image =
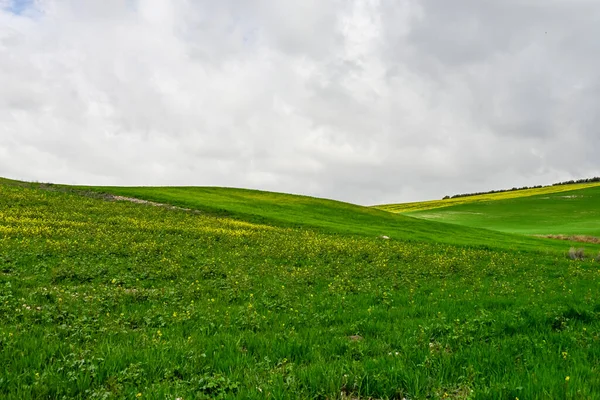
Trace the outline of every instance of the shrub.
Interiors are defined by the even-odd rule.
[[[576,249],[573,247],[572,246],[569,250],[568,255],[569,258],[573,260],[583,260],[585,257],[585,252],[583,248],[580,248]]]

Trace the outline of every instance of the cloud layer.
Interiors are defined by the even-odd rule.
[[[244,1],[126,0],[0,0],[0,176],[65,183],[128,185],[208,185],[247,187],[314,195],[367,204],[437,198],[447,194],[535,184],[599,175],[600,41],[600,3],[594,0],[515,1],[444,0],[308,0],[300,2]]]

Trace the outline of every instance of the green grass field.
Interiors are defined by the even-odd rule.
[[[478,200],[455,205],[406,213],[405,215],[431,220],[447,222],[454,224],[491,229],[498,231],[526,234],[553,235],[583,235],[600,237],[600,186],[597,184],[578,189],[578,185],[567,185],[560,188],[568,191],[553,192],[509,198],[500,198],[484,201]]]
[[[301,228],[306,227],[323,232],[367,236],[371,237],[383,235],[405,241],[436,242],[486,248],[492,244],[494,248],[503,248],[511,250],[563,251],[566,243],[558,243],[553,240],[534,240],[525,236],[504,234],[431,221],[426,223],[420,219],[337,201],[285,194],[242,189],[203,187],[81,187],[78,189],[98,193],[108,193],[185,207],[224,217],[287,228]],[[600,246],[592,246],[590,250],[600,250]]]
[[[600,187],[600,183],[579,183],[581,184],[560,185],[537,188],[519,190],[460,197],[441,200],[434,200],[417,202],[390,204],[374,206],[373,208],[379,209],[395,213],[406,213],[447,207],[460,205],[511,199],[517,199],[525,197],[541,195],[549,195],[586,188]]]
[[[570,243],[418,219],[338,202],[280,194],[221,188],[74,188],[0,180],[0,398],[15,399],[214,399],[393,399],[595,399],[600,391],[600,301],[596,295],[600,280],[600,264],[592,258],[576,262],[565,257]],[[141,198],[191,209],[187,211],[111,199],[102,193]],[[588,254],[597,254],[600,247],[586,244]]]

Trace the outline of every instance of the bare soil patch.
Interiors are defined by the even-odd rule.
[[[536,235],[534,236],[545,238],[560,240],[572,241],[585,243],[600,244],[600,238],[592,236],[582,235]]]
[[[107,200],[118,201],[126,201],[139,204],[145,204],[157,207],[162,207],[174,210],[188,211],[199,212],[199,211],[188,208],[181,207],[175,206],[168,204],[150,201],[131,197],[120,196],[116,195],[107,195],[106,198]]]

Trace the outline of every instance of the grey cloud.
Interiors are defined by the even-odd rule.
[[[3,1],[0,10],[0,175],[24,179],[86,184],[168,184],[237,186],[315,195],[368,204],[442,197],[447,194],[536,184],[600,174],[598,122],[599,88],[598,28],[600,5],[591,0],[511,1],[374,0],[283,2],[225,0],[221,2],[180,0],[114,1],[37,0],[29,11],[15,16]]]

